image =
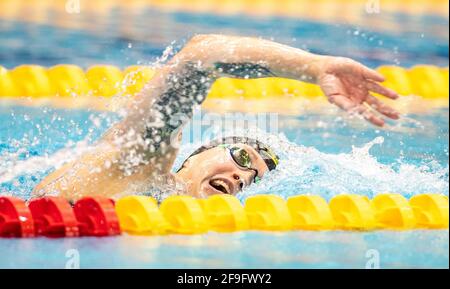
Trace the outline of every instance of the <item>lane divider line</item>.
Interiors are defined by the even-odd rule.
[[[10,70],[0,66],[0,97],[29,97],[38,99],[45,97],[65,98],[70,97],[96,97],[129,96],[140,92],[146,83],[151,80],[156,71],[151,66],[130,66],[122,70],[114,65],[97,65],[89,67],[86,71],[78,66],[70,64],[61,64],[48,68],[32,64],[30,65],[21,65]],[[220,78],[213,85],[208,97],[215,99],[257,99],[269,96],[287,96],[308,98],[313,99],[324,98],[323,94],[317,85],[307,83],[294,80],[278,78],[242,79]],[[449,83],[448,68],[443,68],[430,65],[418,65],[408,69],[396,66],[381,66],[376,69],[385,76],[386,80],[383,85],[395,90],[404,96],[415,95],[427,99],[449,99]]]
[[[201,234],[211,231],[222,232],[233,232],[250,230],[267,231],[317,230],[339,230],[368,231],[380,229],[399,230],[424,229],[448,229],[449,219],[449,206],[448,197],[442,194],[421,194],[413,196],[410,200],[399,194],[385,193],[376,195],[371,201],[367,196],[352,194],[344,194],[333,197],[329,202],[317,195],[299,195],[290,197],[286,200],[276,195],[255,195],[247,198],[243,206],[236,197],[229,195],[214,195],[204,199],[197,199],[190,196],[178,195],[167,197],[159,206],[153,197],[139,196],[129,196],[121,198],[115,202],[111,199],[100,197],[86,197],[79,200],[72,206],[65,198],[52,196],[34,199],[27,203],[19,198],[8,196],[0,196],[0,237],[27,238],[41,236],[51,237],[112,236],[119,235],[123,232],[134,235]]]

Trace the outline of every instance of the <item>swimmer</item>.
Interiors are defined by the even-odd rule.
[[[176,173],[172,173],[183,125],[192,116],[194,106],[200,105],[206,97],[213,82],[221,76],[241,78],[283,77],[318,84],[331,103],[350,113],[360,115],[376,126],[384,126],[383,116],[393,119],[399,119],[399,113],[372,95],[371,91],[392,99],[398,99],[397,93],[380,85],[384,78],[377,72],[351,59],[340,57],[317,55],[274,42],[256,38],[215,35],[197,35],[190,40],[178,54],[165,64],[127,107],[125,117],[106,132],[93,148],[78,159],[68,163],[47,176],[33,191],[33,197],[58,194],[72,200],[85,196],[99,195],[110,197],[141,192],[165,191],[164,185],[170,185],[173,192],[200,197],[206,197],[213,194],[236,194],[244,188],[260,180],[268,171],[276,168],[279,160],[273,149],[257,140],[238,136],[216,140],[201,147],[185,160]]]

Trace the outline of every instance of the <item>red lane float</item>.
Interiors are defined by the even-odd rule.
[[[34,237],[35,235],[34,223],[33,218],[29,209],[23,200],[13,197],[0,197],[0,237],[20,237],[24,238],[29,237]]]
[[[81,236],[108,236],[119,235],[121,232],[117,215],[116,214],[113,200],[100,197],[87,197],[77,201],[74,207],[74,211],[77,221],[78,219]]]
[[[45,198],[35,199],[30,202],[28,206],[34,219],[36,232],[36,235],[40,236],[55,237],[76,237],[80,235],[79,232],[78,222],[70,204],[64,198],[58,197],[43,197]]]
[[[46,197],[33,200],[29,203],[29,208],[33,217],[35,226],[35,232],[37,236],[58,237],[98,236],[109,236],[121,234],[120,228],[113,201],[110,199],[99,197],[86,197],[76,202],[74,209],[63,197]]]

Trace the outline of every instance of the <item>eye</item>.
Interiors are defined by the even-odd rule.
[[[251,166],[251,159],[249,154],[246,150],[239,148],[235,148],[237,149],[233,149],[232,153],[233,157],[237,164],[243,167],[250,168]]]

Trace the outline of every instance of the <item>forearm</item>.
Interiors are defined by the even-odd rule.
[[[120,159],[120,152],[108,144],[101,143],[91,151],[86,153],[76,161],[68,163],[45,177],[34,189],[32,193],[32,197],[39,197],[57,194],[70,200],[76,200],[85,196],[89,196],[100,195],[106,197],[110,197],[135,193],[149,192],[154,193],[156,188],[161,187],[161,181],[172,177],[169,173],[176,155],[176,149],[169,149],[164,156],[161,156],[154,160],[160,165],[156,166],[152,164],[144,165],[134,168],[132,173],[128,173],[122,166]]]
[[[188,62],[198,63],[199,66],[206,70],[213,70],[218,74],[223,74],[237,77],[248,78],[254,78],[272,76],[301,80],[315,83],[322,63],[324,62],[327,56],[316,55],[299,49],[271,41],[256,38],[215,35],[200,35],[193,38],[183,50],[173,58],[169,65],[178,66],[182,66]]]
[[[207,93],[210,86],[217,78],[224,75],[243,78],[254,78],[274,76],[300,80],[315,83],[321,67],[328,57],[314,54],[296,48],[270,41],[256,38],[215,35],[199,35],[192,38],[179,53],[174,56],[166,65],[161,68],[145,89],[136,99],[129,109],[135,112],[149,110],[157,100],[168,94],[170,90],[174,91],[178,87],[185,85],[187,89],[176,91],[186,95],[199,92],[203,94]],[[198,97],[193,101],[201,103],[206,95],[200,95],[204,97]],[[135,117],[139,117],[139,113],[133,113]],[[201,79],[201,83],[194,82]]]

